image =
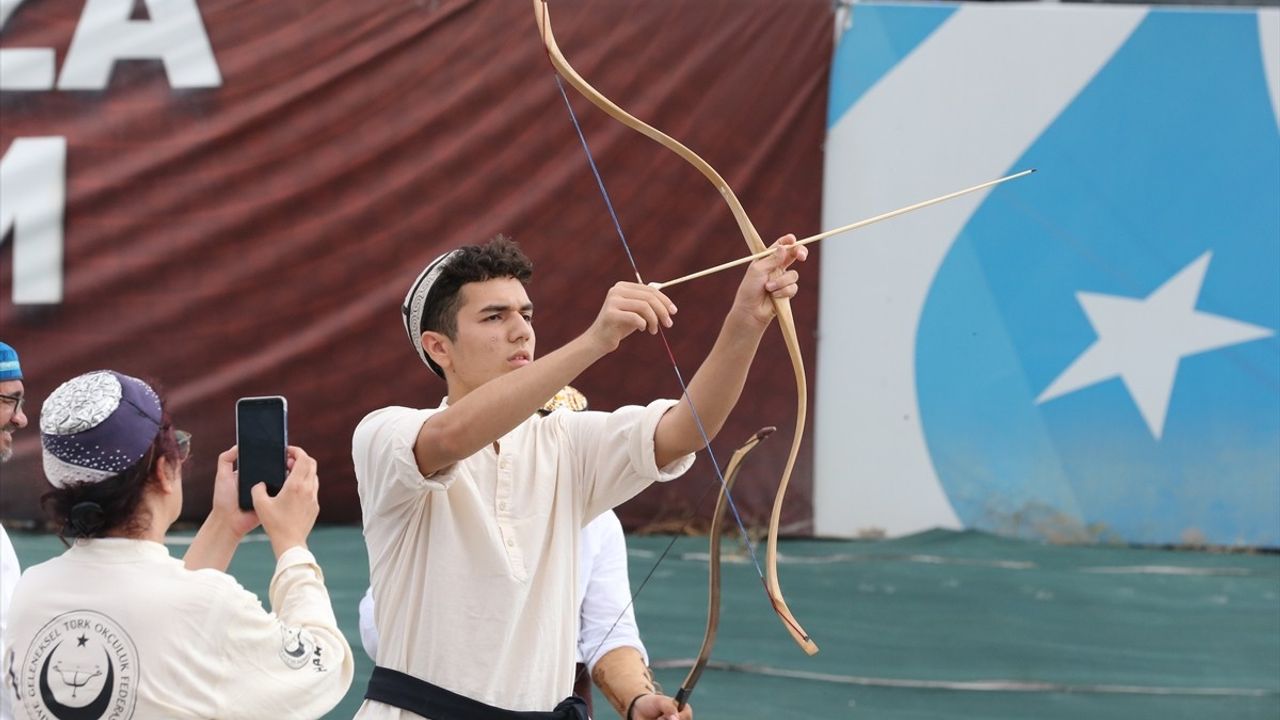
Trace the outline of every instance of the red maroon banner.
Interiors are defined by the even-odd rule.
[[[537,267],[529,292],[537,305],[538,349],[545,354],[588,327],[611,283],[633,277],[556,85],[528,2],[507,0],[200,2],[193,0],[28,0],[0,20],[0,238],[0,337],[21,352],[32,426],[16,433],[16,457],[0,471],[0,517],[36,519],[43,488],[37,426],[39,403],[58,383],[81,372],[105,367],[151,379],[162,388],[177,425],[194,433],[195,457],[187,471],[185,512],[193,520],[206,513],[216,454],[234,443],[234,401],[242,395],[283,394],[290,400],[290,439],[320,459],[323,519],[347,523],[360,517],[350,457],[350,435],[363,414],[384,405],[435,406],[446,388],[420,364],[401,327],[398,307],[410,282],[429,260],[450,247],[508,233],[521,243]],[[550,5],[560,48],[584,77],[630,112],[681,140],[722,172],[766,237],[817,232],[831,23],[827,0],[557,0]],[[667,279],[746,254],[746,248],[720,195],[689,165],[570,94],[644,279]],[[761,425],[779,425],[781,435],[754,455],[735,494],[749,523],[765,525],[796,412],[791,365],[779,334],[771,330],[751,373],[748,389],[716,446],[722,457]],[[597,410],[678,395],[679,389],[660,339],[637,335],[575,382]],[[734,270],[672,289],[681,311],[668,338],[687,378],[711,345],[740,275]],[[673,526],[715,481],[704,458],[684,481],[647,491],[622,509],[628,526]],[[803,269],[803,290],[794,307],[806,358],[813,359],[818,290],[815,254]],[[802,454],[783,519],[793,532],[809,532],[812,449]]]

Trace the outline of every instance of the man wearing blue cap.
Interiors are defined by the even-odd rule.
[[[8,344],[0,341],[0,462],[8,461],[12,454],[12,435],[14,431],[27,425],[27,419],[23,411],[23,392],[22,373],[17,352]]]
[[[6,462],[12,455],[13,432],[29,424],[23,411],[24,393],[21,369],[17,352],[8,344],[0,341],[0,463]],[[4,528],[0,524],[0,638],[4,635],[10,600],[21,570],[16,554]],[[0,693],[0,720],[9,720],[12,716],[7,693]],[[5,659],[0,657],[0,675],[5,665]]]

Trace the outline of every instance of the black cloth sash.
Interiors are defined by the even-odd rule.
[[[585,664],[581,663],[577,663],[575,667],[575,676],[574,695],[581,697],[584,701],[588,715],[594,717],[592,691],[592,680]]]
[[[442,688],[419,678],[388,668],[376,666],[371,676],[365,698],[413,712],[431,720],[591,720],[585,701],[577,696],[571,696],[558,704],[553,711],[515,711],[494,707]]]

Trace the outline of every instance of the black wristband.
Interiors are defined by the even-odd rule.
[[[641,693],[634,698],[629,704],[625,718],[628,720],[633,720],[633,713],[636,702],[643,697],[654,693]]]

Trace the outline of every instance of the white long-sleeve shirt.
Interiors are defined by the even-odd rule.
[[[547,416],[533,416],[483,450],[427,478],[420,473],[413,450],[421,426],[437,409],[384,408],[367,416],[354,431],[353,450],[380,637],[378,663],[483,702],[513,710],[549,710],[572,691],[577,623],[576,588],[580,529],[595,516],[631,498],[650,483],[677,477],[693,463],[691,454],[660,470],[654,464],[654,433],[660,418],[676,401],[661,400],[644,407],[629,406],[610,413],[557,411]],[[366,701],[356,717],[363,719],[415,717],[390,706]]]
[[[620,647],[633,647],[648,662],[647,652],[641,640],[632,608],[625,535],[617,515],[610,509],[594,519],[583,528],[581,535],[578,580],[579,631],[577,637],[577,662],[587,664],[589,672],[593,671],[596,662],[611,650]],[[375,622],[375,605],[370,587],[359,603],[359,626],[362,644],[368,656],[376,661],[379,638]]]
[[[82,716],[183,719],[190,718],[319,718],[341,700],[352,682],[354,663],[349,646],[340,632],[315,558],[304,547],[294,547],[280,556],[268,591],[274,613],[265,612],[257,596],[241,587],[230,575],[211,569],[190,571],[161,544],[143,540],[109,538],[80,541],[59,557],[27,569],[14,594],[3,652],[13,654],[16,686],[6,682],[18,718],[68,717],[67,708],[80,708]]]
[[[586,664],[590,675],[598,660],[614,648],[634,647],[648,664],[647,651],[641,641],[633,610],[625,536],[620,521],[614,512],[608,511],[593,520],[584,528],[581,542],[583,558],[578,584],[579,610],[579,630],[577,638],[577,661]]]
[[[0,525],[0,640],[5,636],[8,623],[8,610],[13,592],[21,574],[20,564],[10,540],[4,528]],[[10,693],[0,690],[0,720],[14,720]],[[7,677],[8,664],[7,653],[0,652],[0,684],[3,685],[3,678]],[[0,641],[0,651],[4,649]]]

